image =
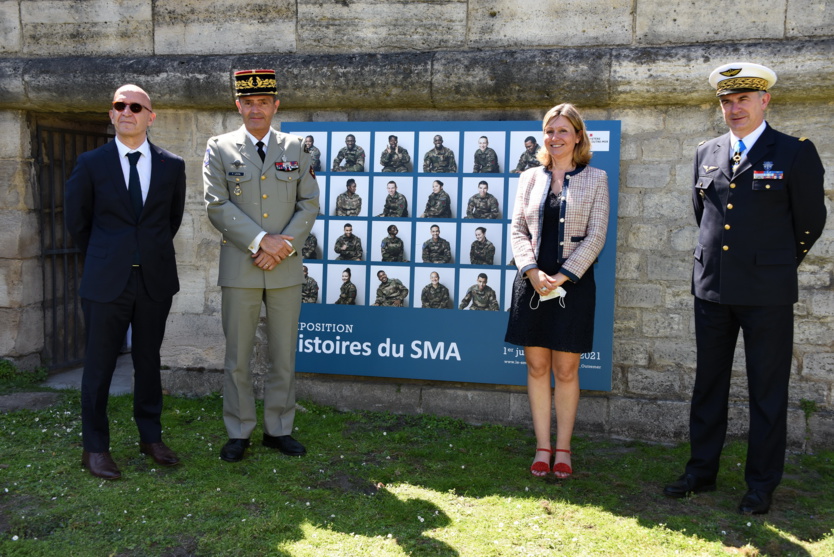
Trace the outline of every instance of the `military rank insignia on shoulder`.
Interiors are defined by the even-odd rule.
[[[698,144],[699,147],[706,143],[706,140],[702,141]]]
[[[805,137],[800,137],[799,140],[801,142],[805,141],[809,138]]]
[[[287,172],[297,170],[299,169],[299,165],[298,161],[278,161],[280,162],[275,162],[275,166],[278,171],[282,171]]]

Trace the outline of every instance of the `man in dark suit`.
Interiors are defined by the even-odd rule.
[[[122,475],[109,452],[109,425],[106,412],[110,385],[117,358],[128,328],[132,325],[132,357],[134,368],[134,418],[139,431],[140,452],[149,455],[160,465],[171,466],[180,463],[175,453],[162,442],[160,417],[163,403],[160,373],[160,350],[173,295],[179,290],[173,239],[182,221],[185,197],[185,167],[183,159],[149,143],[146,132],[156,118],[148,94],[136,85],[124,85],[115,92],[109,115],[116,132],[116,140],[80,156],[66,185],[65,206],[67,228],[84,256],[84,269],[80,289],[86,329],[85,364],[82,379],[82,406],[83,464],[94,476],[116,480]]]
[[[692,280],[697,348],[696,374],[690,416],[691,456],[681,477],[664,488],[665,495],[676,498],[715,489],[721,451],[725,440],[732,363],[739,330],[743,332],[747,371],[750,417],[745,477],[748,488],[737,510],[743,514],[763,514],[769,511],[773,492],[782,478],[786,448],[788,395],[793,339],[793,305],[798,299],[797,268],[823,230],[826,218],[823,184],[824,169],[813,143],[803,138],[792,137],[775,130],[763,119],[777,75],[767,67],[748,63],[725,64],[712,72],[709,83],[715,87],[729,133],[700,145],[696,153],[693,195],[694,210],[699,229]]]

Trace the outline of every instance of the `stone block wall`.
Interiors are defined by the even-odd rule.
[[[834,134],[829,121],[834,89],[834,3],[830,0],[753,0],[747,3],[629,0],[541,2],[528,5],[512,0],[419,0],[397,3],[374,0],[280,0],[268,3],[244,0],[234,4],[191,0],[169,3],[146,0],[0,0],[0,205],[0,222],[6,241],[0,247],[0,355],[35,359],[43,343],[38,231],[33,205],[32,125],[45,114],[103,121],[114,88],[135,81],[151,92],[158,113],[151,140],[186,157],[188,178],[187,212],[176,242],[182,291],[175,297],[163,349],[167,385],[175,392],[200,392],[217,387],[223,356],[219,290],[216,285],[217,236],[204,215],[200,174],[206,138],[241,124],[231,98],[231,71],[245,67],[278,68],[282,121],[537,120],[552,105],[567,100],[579,105],[587,119],[622,120],[621,171],[618,242],[614,390],[610,393],[583,393],[578,428],[583,432],[666,441],[684,439],[694,370],[694,335],[689,278],[696,231],[689,201],[695,145],[726,131],[706,76],[718,64],[742,58],[773,66],[779,76],[768,119],[779,130],[813,139],[827,167],[826,189],[829,212],[833,201]],[[830,219],[825,232],[800,268],[790,417],[792,446],[834,445],[834,219]],[[445,413],[476,421],[527,423],[530,419],[523,388],[304,375],[299,382],[299,395],[338,407]],[[742,435],[747,428],[743,345],[740,341],[734,371],[731,434]],[[807,421],[799,404],[802,399],[815,402],[820,410]],[[259,343],[255,358],[259,374],[265,367],[264,345]]]

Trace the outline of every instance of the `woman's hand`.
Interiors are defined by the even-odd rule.
[[[560,273],[553,277],[549,276],[538,268],[534,268],[527,271],[526,275],[530,281],[535,290],[541,294],[545,294],[551,291],[560,285],[564,280],[557,282],[557,277],[561,277],[566,280],[566,277]]]

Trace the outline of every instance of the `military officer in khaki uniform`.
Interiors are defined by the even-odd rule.
[[[270,127],[279,104],[274,70],[247,70],[235,73],[236,104],[245,124],[240,129],[208,139],[203,172],[205,200],[210,221],[221,234],[220,262],[218,282],[222,289],[222,322],[226,340],[224,392],[224,421],[229,439],[219,454],[223,460],[234,462],[242,459],[257,421],[250,363],[262,302],[266,305],[269,360],[271,364],[265,381],[263,444],[289,455],[304,455],[306,449],[291,436],[295,411],[295,359],[303,277],[300,251],[313,226],[318,210],[319,187],[301,138],[278,132]]]

